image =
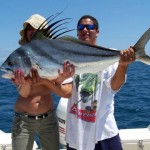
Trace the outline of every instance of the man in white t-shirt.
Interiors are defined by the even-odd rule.
[[[101,73],[95,74],[90,73],[86,74],[74,75],[73,84],[73,90],[71,98],[68,100],[66,134],[67,150],[122,150],[121,142],[119,137],[117,125],[114,116],[114,96],[124,83],[126,78],[126,72],[129,64],[135,60],[135,55],[131,46],[129,49],[121,51],[120,56],[120,60],[116,63],[103,70]],[[96,40],[99,33],[99,28],[98,21],[92,16],[87,15],[80,18],[77,25],[77,35],[80,40],[86,43],[96,45]]]

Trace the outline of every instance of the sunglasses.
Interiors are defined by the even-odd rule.
[[[96,29],[96,25],[90,24],[82,25],[84,24],[78,24],[77,29],[78,30],[82,30],[86,27],[87,30],[92,30]]]

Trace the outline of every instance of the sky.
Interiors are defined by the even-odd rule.
[[[18,41],[20,37],[19,33],[22,28],[23,22],[28,19],[31,15],[35,14],[39,14],[47,18],[51,15],[58,13],[62,11],[64,12],[56,19],[68,18],[72,18],[70,22],[67,25],[68,29],[75,29],[78,21],[81,16],[86,15],[91,15],[95,17],[98,21],[100,26],[100,31],[99,36],[97,42],[98,45],[111,48],[115,48],[121,50],[126,49],[130,46],[134,46],[134,45],[140,37],[150,26],[150,0],[91,0],[93,1],[85,0],[2,0],[0,6],[0,20],[1,18],[0,25],[0,64],[7,58],[9,54],[19,47]],[[76,37],[76,30],[73,31],[66,34]],[[146,49],[150,49],[149,42],[146,47]]]

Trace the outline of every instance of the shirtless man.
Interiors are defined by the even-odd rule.
[[[16,70],[15,73],[15,78],[13,79],[17,87],[19,95],[16,102],[14,109],[14,114],[12,130],[12,144],[13,150],[32,150],[34,141],[35,133],[37,133],[42,147],[42,150],[59,150],[59,130],[57,118],[56,114],[54,110],[53,100],[51,96],[51,92],[55,92],[55,89],[59,89],[58,87],[60,86],[59,81],[61,84],[63,77],[60,71],[59,72],[59,77],[61,77],[48,83],[50,88],[47,88],[44,84],[40,84],[41,81],[45,81],[40,79],[36,70],[32,68],[31,73],[32,71],[32,78],[30,77],[26,77],[25,79],[23,72],[20,70]],[[32,36],[38,28],[45,20],[45,18],[37,14],[31,16],[28,20],[24,22],[23,26],[23,30],[20,31],[21,38],[19,42],[20,45],[23,45],[31,41]],[[65,97],[70,97],[70,93],[67,89],[63,91],[59,95]],[[67,65],[67,61],[64,65],[64,71]],[[68,87],[73,85],[70,84]],[[61,78],[61,83],[60,81]]]

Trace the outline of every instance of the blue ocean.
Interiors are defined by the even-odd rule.
[[[134,128],[143,128],[147,127],[150,123],[150,66],[147,65],[140,62],[135,62],[131,64],[130,63],[127,73],[127,78],[126,82],[119,92],[116,94],[115,99],[115,116],[118,126],[119,129]],[[13,112],[13,110],[17,95],[17,92],[16,88],[10,80],[2,78],[0,78],[0,119],[1,117],[0,124],[0,130],[2,130],[5,132],[11,132],[11,127]],[[55,110],[57,107],[58,102],[59,104],[59,97],[54,95],[55,103]],[[1,75],[3,73],[1,72],[0,72]]]

